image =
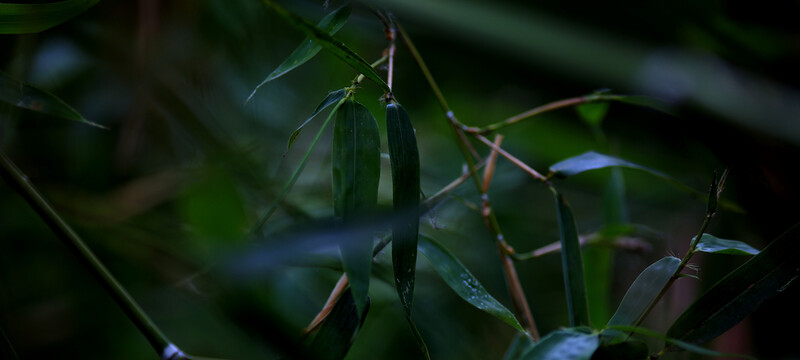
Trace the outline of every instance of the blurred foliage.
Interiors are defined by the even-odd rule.
[[[37,34],[0,35],[0,71],[55,94],[104,130],[0,103],[0,145],[75,228],[174,342],[187,352],[234,359],[273,358],[294,340],[320,309],[340,275],[335,244],[317,220],[331,217],[330,132],[317,144],[302,175],[254,245],[244,237],[288,179],[322,120],[311,122],[285,157],[287,139],[330,91],[349,85],[356,73],[325,50],[302,67],[264,85],[246,106],[247,95],[305,38],[259,1],[103,1],[67,22]],[[744,2],[637,2],[403,1],[374,2],[393,11],[409,32],[460,120],[473,127],[490,124],[544,103],[609,87],[616,93],[654,96],[669,102],[679,117],[623,103],[611,103],[602,122],[589,127],[575,110],[552,111],[503,130],[505,148],[538,170],[592,149],[656,169],[698,190],[707,189],[714,169],[733,168],[724,197],[741,206],[745,213],[722,211],[708,231],[722,238],[743,240],[759,249],[800,219],[800,171],[794,164],[800,152],[800,74],[795,69],[800,60],[800,2],[788,1],[762,6]],[[156,358],[143,337],[22,199],[3,183],[0,187],[0,329],[21,359],[54,358],[112,359]],[[704,217],[705,205],[658,178],[635,170],[622,170],[628,222],[647,226],[661,234],[638,251],[615,252],[609,306],[613,309],[645,266],[668,254],[683,254]],[[466,303],[444,285],[428,262],[419,261],[414,318],[435,359],[500,359],[513,339],[514,329]],[[431,195],[462,173],[462,159],[433,96],[405,48],[398,46],[393,89],[414,122],[419,143],[423,194]],[[559,239],[551,194],[501,158],[489,193],[509,244],[528,252]],[[429,213],[420,226],[450,250],[500,303],[510,304],[494,245],[479,215],[452,197]],[[420,357],[390,280],[391,256],[380,254],[374,267],[370,311],[347,359],[407,359]],[[798,286],[792,286],[712,344],[715,349],[767,358],[800,358],[793,334],[774,325],[800,323]],[[517,264],[538,328],[544,334],[568,323],[559,255],[548,255]],[[706,255],[695,257],[703,282],[682,278],[644,325],[664,331],[693,299],[744,260]],[[601,169],[555,183],[569,200],[581,235],[596,232],[605,225],[602,197],[612,172]],[[369,62],[379,58],[386,45],[381,22],[365,6],[357,6],[337,37]],[[315,23],[337,5],[295,0],[284,5]],[[380,88],[366,81],[356,96],[374,114],[383,114]],[[389,162],[384,158],[378,203],[388,209],[391,197]],[[479,203],[475,189],[467,183],[453,193],[465,201]]]

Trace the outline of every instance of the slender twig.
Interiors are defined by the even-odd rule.
[[[484,171],[483,184],[483,192],[488,192],[489,187],[494,174],[498,152],[497,150],[499,149],[503,139],[503,135],[497,135],[493,144],[492,150],[490,153],[487,165]]]
[[[595,101],[597,96],[590,95],[565,99],[553,102],[540,106],[534,108],[506,119],[497,123],[491,124],[482,128],[470,127],[464,128],[465,132],[476,134],[486,134],[506,127],[517,123],[525,119],[547,112],[567,107],[569,107],[593,101]]]
[[[302,335],[305,336],[309,335],[315,331],[329,314],[339,297],[342,295],[349,284],[348,276],[344,273],[340,278],[320,311],[306,328],[302,330]]]
[[[503,234],[495,215],[492,210],[488,195],[484,190],[483,181],[475,169],[475,164],[469,143],[463,133],[464,126],[459,122],[453,112],[449,107],[436,82],[410,38],[401,25],[395,20],[396,26],[401,35],[406,46],[419,67],[437,98],[448,122],[456,135],[457,143],[460,149],[477,188],[481,195],[482,203],[486,209],[484,218],[487,226],[494,236],[496,244],[500,253],[504,272],[516,314],[520,317],[524,328],[535,341],[539,340],[538,332],[526,298],[515,269],[511,255],[513,251],[504,240]]]
[[[147,340],[160,357],[166,354],[177,354],[184,358],[184,354],[173,345],[133,298],[97,257],[73,229],[68,225],[34,186],[19,168],[0,150],[0,176],[36,211],[39,216],[99,282]]]
[[[475,134],[475,136],[478,140],[482,142],[491,148],[493,152],[497,152],[504,156],[510,161],[530,175],[535,179],[546,183],[548,179],[529,166],[506,151],[501,148],[496,144],[493,143],[483,136]]]

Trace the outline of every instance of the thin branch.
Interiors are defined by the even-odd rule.
[[[492,132],[517,123],[523,120],[546,112],[590,102],[595,101],[599,98],[593,94],[588,96],[584,96],[565,99],[549,103],[529,110],[501,121],[497,123],[491,124],[482,128],[472,127],[465,127],[463,131],[473,134],[481,134],[485,135]]]
[[[516,165],[536,179],[542,182],[547,182],[547,178],[543,176],[532,168],[523,162],[490,141],[485,137],[476,133],[475,137],[482,142],[491,148],[505,157],[510,161]]]

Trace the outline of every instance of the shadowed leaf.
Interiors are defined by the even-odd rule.
[[[681,260],[672,256],[663,258],[647,267],[637,278],[629,288],[622,300],[616,312],[608,322],[608,326],[621,325],[635,325],[639,323],[645,312],[656,299],[680,265]],[[605,330],[604,334],[612,336],[620,335],[614,330]]]
[[[535,345],[535,344],[529,336],[523,333],[516,333],[503,358],[503,360],[520,360],[523,354]]]
[[[276,79],[303,64],[314,57],[322,48],[312,38],[307,37],[289,56],[258,85],[248,97],[245,103],[249,102],[258,90],[269,81]],[[351,12],[350,6],[343,6],[324,17],[317,25],[320,30],[328,34],[333,35],[341,29],[346,22]]]
[[[637,169],[645,171],[662,178],[670,179],[670,177],[660,172],[631,162],[623,159],[598,153],[593,151],[590,151],[583,154],[564,160],[553,165],[550,168],[551,175],[561,178],[564,178],[576,175],[586,171],[610,167],[625,167]]]
[[[334,124],[332,167],[334,215],[342,220],[344,226],[348,226],[351,220],[359,216],[374,211],[377,206],[377,197],[380,174],[380,140],[378,126],[376,120],[366,107],[352,100],[347,100],[337,111]],[[370,270],[372,259],[372,236],[366,235],[341,244],[342,263],[349,280],[355,301],[360,313],[364,311],[369,286]]]
[[[720,239],[712,235],[704,233],[701,238],[696,247],[696,251],[711,253],[741,255],[755,255],[759,253],[759,251],[744,242],[733,240]]]
[[[352,293],[348,290],[343,293],[334,306],[329,315],[321,326],[311,345],[312,352],[320,359],[325,360],[340,360],[344,358],[355,340],[357,333],[363,322],[364,315],[359,321],[359,317]],[[369,308],[369,300],[367,299],[364,312],[365,316]]]
[[[781,292],[800,275],[800,259],[797,255],[800,250],[800,223],[780,236],[760,252],[717,283],[690,306],[673,324],[667,332],[667,336],[695,344],[701,344],[715,338],[735,325],[761,305],[764,301]]]
[[[314,39],[315,42],[338,57],[357,71],[374,82],[385,91],[390,91],[387,84],[367,62],[343,43],[337,40],[327,33],[308,21],[297,15],[292,13],[270,0],[266,0],[265,2],[296,28],[304,32],[310,38]]]
[[[571,326],[589,325],[590,320],[589,318],[588,305],[582,258],[577,228],[575,220],[571,209],[565,198],[559,193],[555,189],[551,188],[555,196],[561,241],[562,268],[566,291],[567,302]]]
[[[704,348],[678,339],[673,338],[645,328],[632,326],[616,325],[610,328],[622,332],[635,333],[658,339],[687,351],[702,355],[711,356],[718,358],[723,358],[736,357],[756,360],[754,358],[747,355],[727,353],[723,353]]]
[[[427,236],[420,235],[419,251],[426,257],[445,283],[463,299],[475,307],[488,313],[505,322],[520,331],[525,331],[512,313],[492,296],[457,258],[439,243]]]
[[[14,106],[38,112],[84,123],[95,127],[106,128],[103,126],[86,119],[72,107],[56,96],[46,91],[34,87],[30,85],[10,77],[6,74],[0,71],[0,101],[5,102]]]
[[[81,13],[99,2],[99,0],[68,0],[55,2],[36,4],[12,4],[0,3],[0,34],[20,34],[41,32],[66,21]]]
[[[590,125],[599,125],[604,119],[609,107],[609,102],[593,102],[576,106],[576,110],[583,120]]]

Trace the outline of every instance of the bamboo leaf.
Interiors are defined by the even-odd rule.
[[[248,97],[245,103],[249,102],[260,88],[268,82],[278,78],[303,64],[314,57],[323,48],[310,37],[307,37],[291,54],[256,87]],[[320,30],[328,34],[332,35],[339,31],[346,22],[351,12],[351,6],[344,6],[326,15],[317,25]]]
[[[597,334],[581,332],[569,329],[555,331],[547,335],[538,343],[523,354],[521,360],[589,360],[600,344],[599,337]]]
[[[337,103],[346,96],[348,90],[344,89],[340,89],[329,93],[323,101],[318,105],[313,114],[296,129],[290,136],[287,146],[287,152],[289,151],[293,144],[296,139],[304,127],[317,115],[326,108],[333,104]]]
[[[702,355],[711,356],[718,358],[736,357],[756,360],[753,357],[741,354],[723,353],[704,348],[678,339],[663,335],[657,332],[644,328],[632,326],[620,325],[616,325],[610,328],[621,332],[636,333],[661,340],[667,343],[681,348],[681,349]]]
[[[351,291],[349,290],[343,293],[334,306],[327,318],[322,324],[311,345],[312,352],[318,359],[327,360],[340,360],[344,358],[355,340],[357,334],[359,329],[363,324],[364,316],[359,317],[359,312],[356,305]],[[365,315],[369,308],[369,300],[367,299],[366,307],[363,313]]]
[[[757,255],[760,251],[743,242],[734,240],[721,239],[709,234],[704,233],[696,246],[696,251],[711,253],[725,254],[742,255]]]
[[[486,312],[507,323],[518,330],[524,332],[524,330],[514,315],[505,307],[488,293],[482,285],[456,257],[438,242],[428,236],[420,235],[419,251],[426,257],[445,283],[463,299],[477,308]]]
[[[412,307],[415,275],[419,220],[420,175],[419,164],[419,157],[416,139],[413,127],[407,113],[401,105],[394,103],[386,105],[386,123],[392,173],[393,205],[397,218],[392,227],[392,252],[396,286],[402,304],[408,316],[410,316]]]
[[[571,209],[565,198],[553,188],[551,188],[555,196],[558,218],[561,241],[562,268],[565,283],[567,302],[569,312],[570,326],[590,325],[589,317],[588,305],[582,258],[577,228],[575,220]]]
[[[616,312],[609,321],[607,326],[624,325],[634,325],[638,324],[647,311],[667,284],[680,265],[681,259],[669,256],[663,258],[647,267],[637,278],[629,288],[622,300]],[[612,336],[620,335],[614,330],[610,331],[606,330],[604,334]]]
[[[18,34],[35,33],[43,31],[62,23],[72,18],[98,3],[100,0],[68,0],[55,2],[36,4],[16,4],[0,3],[0,34]]]
[[[380,140],[377,122],[367,108],[351,99],[345,102],[337,111],[334,123],[333,150],[332,166],[334,215],[342,219],[345,227],[357,216],[371,213],[377,206],[377,195],[380,176]],[[370,270],[372,259],[372,236],[368,235],[344,242],[340,246],[344,270],[350,282],[355,302],[360,314],[364,313],[369,284]]]
[[[266,4],[271,7],[296,28],[304,32],[308,37],[313,39],[318,44],[338,57],[357,71],[377,84],[385,91],[390,91],[387,84],[367,62],[343,43],[337,40],[313,24],[301,17],[292,13],[270,0],[265,0]]]
[[[800,259],[797,255],[800,251],[800,224],[797,224],[771,243],[759,253],[717,283],[690,306],[673,324],[667,332],[667,336],[695,344],[701,344],[715,338],[735,325],[761,305],[764,301],[781,292],[793,282],[800,274]]]
[[[628,104],[645,107],[677,117],[679,116],[673,107],[663,101],[653,97],[637,95],[605,95],[601,97]]]
[[[667,179],[671,179],[670,177],[660,172],[631,162],[623,159],[598,153],[593,151],[590,151],[585,153],[562,161],[555,164],[550,167],[551,176],[553,175],[560,178],[564,178],[576,175],[586,171],[610,167],[625,167],[637,169],[645,171],[659,177]]]
[[[407,320],[413,335],[423,355],[426,360],[431,360],[430,354],[424,339],[412,320],[410,316],[405,317]]]
[[[0,71],[0,100],[14,106],[83,123],[93,126],[106,129],[105,127],[86,119],[77,111],[55,95],[13,78]]]

